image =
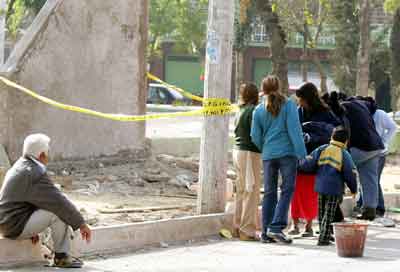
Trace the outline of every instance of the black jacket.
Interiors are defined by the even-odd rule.
[[[53,213],[75,230],[79,228],[84,223],[84,219],[80,213],[76,208],[54,185],[47,174],[39,165],[29,158],[20,158],[7,173],[2,187],[0,193],[0,232],[5,238],[16,239],[22,233],[26,224],[31,216],[36,210],[41,209],[46,210]]]
[[[377,132],[373,118],[371,114],[371,109],[362,101],[358,100],[354,98],[351,98],[346,101],[342,103],[345,112],[343,117],[348,120],[348,126],[350,126],[350,131],[351,135],[349,144],[349,148],[354,147],[364,151],[374,151],[384,149],[384,146],[380,136]]]

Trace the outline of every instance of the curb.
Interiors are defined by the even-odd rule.
[[[231,224],[233,219],[232,215],[224,214],[212,214],[175,219],[141,223],[128,224],[115,226],[94,228],[92,242],[88,245],[80,239],[73,240],[72,249],[72,255],[79,257],[86,256],[91,256],[99,254],[111,254],[125,253],[143,248],[147,246],[156,246],[160,247],[162,243],[167,243],[194,240],[217,235],[221,229]],[[43,257],[42,249],[40,245],[33,246],[30,241],[16,241],[0,238],[0,269],[10,267],[28,265],[42,263],[45,261]]]

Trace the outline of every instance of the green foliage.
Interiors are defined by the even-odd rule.
[[[255,1],[254,0],[248,1],[239,0],[240,10],[240,14],[235,15],[235,35],[234,46],[235,50],[240,51],[244,50],[248,45],[251,39],[251,36],[253,29],[254,18],[256,18],[256,13],[257,13]]]
[[[204,53],[203,48],[204,50],[206,39],[207,28],[208,10],[208,0],[199,0],[195,1],[187,0],[178,0],[178,15],[176,18],[177,23],[176,36],[176,46],[178,50],[192,54],[200,55]]]
[[[394,17],[393,21],[393,25],[391,37],[391,45],[392,69],[391,73],[392,79],[392,99],[393,103],[392,108],[394,109],[398,109],[398,100],[400,96],[400,8],[397,8]]]
[[[149,36],[150,40],[149,45],[149,55],[154,56],[159,54],[162,40],[167,38],[173,34],[177,27],[176,22],[176,18],[178,14],[178,2],[175,0],[150,0],[150,8],[149,31]]]
[[[150,14],[149,31],[150,35],[149,52],[149,56],[156,56],[160,54],[162,42],[169,40],[175,42],[175,50],[181,53],[199,54],[205,43],[207,22],[207,16],[208,0],[199,0],[195,2],[188,0],[150,0]]]
[[[333,72],[335,84],[338,86],[339,90],[351,95],[355,93],[356,88],[357,66],[357,56],[359,48],[360,38],[358,7],[358,0],[332,0],[332,11],[334,27],[334,33],[336,41],[336,48],[331,61],[334,67]]]
[[[32,9],[35,14],[37,14],[41,9],[46,2],[48,0],[23,0],[21,1],[26,8],[31,9]]]
[[[391,59],[391,54],[389,46],[387,42],[382,42],[387,36],[390,30],[391,29],[387,26],[380,32],[378,36],[374,37],[374,41],[373,39],[370,54],[370,82],[377,88],[385,82],[390,79]]]
[[[394,13],[396,9],[400,7],[400,0],[385,0],[385,10],[388,12]]]
[[[7,17],[7,28],[11,37],[15,38],[22,24],[25,17],[30,13],[36,15],[40,10],[46,2],[46,0],[8,0]]]

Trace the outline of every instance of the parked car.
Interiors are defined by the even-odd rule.
[[[192,101],[188,98],[184,96],[179,92],[173,89],[160,84],[150,83],[149,86],[148,90],[147,103],[150,104],[159,104],[182,105],[190,105]]]

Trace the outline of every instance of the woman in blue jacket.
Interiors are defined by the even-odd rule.
[[[264,170],[264,187],[265,191],[263,203],[262,215],[263,227],[261,241],[266,243],[273,242],[291,243],[293,241],[282,232],[287,226],[289,206],[294,192],[298,158],[299,159],[306,157],[306,149],[303,139],[301,126],[297,110],[296,104],[280,93],[280,80],[275,76],[269,76],[263,80],[262,89],[266,96],[266,101],[258,106],[254,112],[251,133],[253,143],[262,151],[262,155]],[[281,195],[278,202],[278,174],[281,173],[282,177]]]

